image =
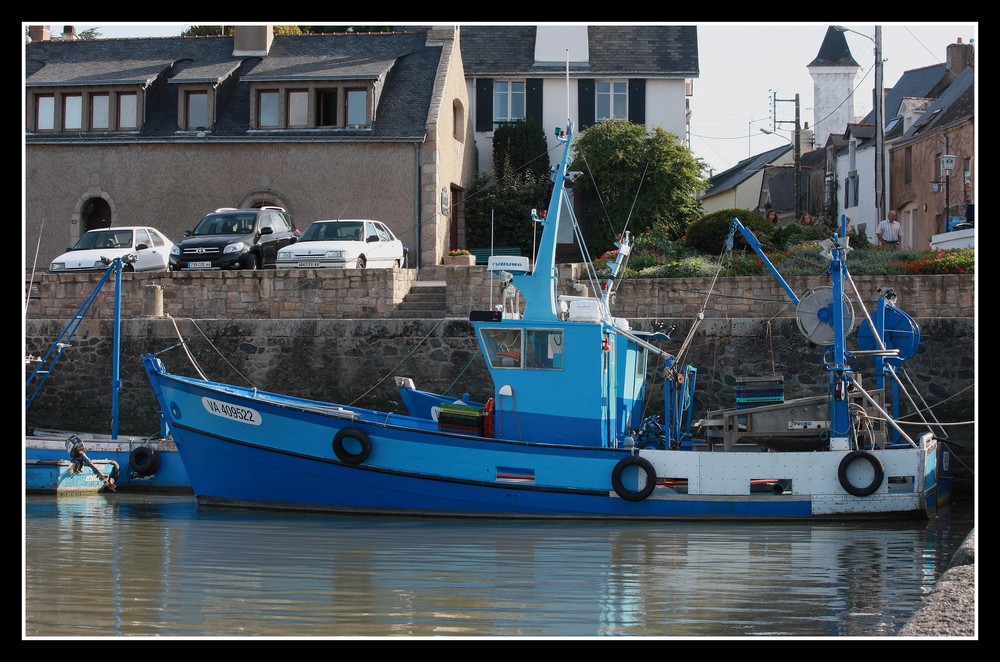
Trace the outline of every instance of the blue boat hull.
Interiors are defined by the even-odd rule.
[[[68,459],[40,460],[26,462],[25,481],[25,493],[30,494],[53,494],[60,495],[93,494],[107,490],[106,483],[89,467],[80,467]],[[97,459],[92,462],[105,476],[111,476],[116,466],[115,462],[105,459]]]
[[[116,492],[192,493],[191,483],[179,452],[171,440],[149,441],[123,437],[113,443],[109,437],[94,437],[84,435],[87,456],[96,463],[99,459],[117,463],[120,472],[116,480]],[[66,435],[45,434],[41,435],[25,435],[26,487],[34,492],[50,492],[56,490],[43,488],[47,483],[45,479],[39,481],[30,478],[33,463],[69,462],[69,456],[65,447]],[[146,463],[141,466],[133,466],[133,461],[138,459]],[[142,454],[135,454],[136,449],[142,449]],[[37,482],[37,489],[31,486]]]

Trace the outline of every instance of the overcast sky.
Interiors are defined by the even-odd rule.
[[[813,83],[806,67],[817,55],[829,25],[842,25],[861,34],[846,33],[848,45],[864,76],[855,95],[858,117],[871,111],[874,85],[874,26],[831,21],[807,23],[718,23],[698,22],[699,62],[700,74],[694,81],[694,94],[691,100],[691,147],[694,154],[708,163],[715,173],[731,168],[743,159],[784,144],[785,138],[761,134],[760,128],[777,129],[779,134],[790,138],[794,124],[773,123],[773,119],[794,121],[794,103],[774,103],[776,117],[772,116],[772,90],[779,99],[792,99],[799,94],[800,121],[813,125]],[[905,71],[944,62],[948,45],[958,40],[978,46],[978,22],[940,23],[882,23],[883,74],[885,87],[891,87]],[[97,25],[73,23],[79,32],[96,26],[103,37],[177,36],[183,29],[202,22],[127,24],[104,23]],[[50,25],[53,32],[62,32],[64,22],[30,22]]]

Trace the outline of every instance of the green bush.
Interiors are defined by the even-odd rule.
[[[768,237],[773,228],[762,216],[754,211],[746,209],[723,209],[708,214],[688,225],[684,243],[686,247],[704,253],[717,255],[723,252],[733,218],[738,219],[746,227],[763,243],[764,239]],[[742,248],[748,246],[741,234],[737,232],[733,248]]]

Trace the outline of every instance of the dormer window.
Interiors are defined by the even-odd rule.
[[[370,105],[370,89],[366,87],[351,87],[332,85],[325,81],[322,86],[298,83],[294,86],[262,87],[257,88],[253,97],[256,106],[252,110],[252,122],[261,130],[333,128],[370,128],[372,121],[373,111]]]
[[[186,95],[185,111],[186,115],[186,130],[195,130],[204,129],[210,127],[208,116],[208,93],[204,91],[188,91]]]
[[[110,130],[135,130],[139,125],[139,95],[134,92],[115,92],[113,88],[106,87],[99,89],[88,89],[82,91],[78,88],[32,95],[28,97],[29,103],[34,103],[34,110],[27,115],[34,124],[27,129],[38,132],[63,131],[76,133],[85,132],[106,132]],[[117,122],[112,125],[113,118]]]
[[[138,101],[137,94],[133,93],[121,93],[117,95],[118,107],[118,130],[131,130],[138,128]]]
[[[83,98],[81,94],[70,94],[63,97],[63,129],[69,131],[80,131],[83,127]]]

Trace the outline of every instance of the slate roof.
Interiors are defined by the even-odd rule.
[[[35,42],[25,45],[25,88],[65,86],[130,85],[147,86],[146,120],[138,134],[86,132],[27,134],[27,142],[118,140],[177,138],[178,83],[210,83],[218,85],[216,123],[207,139],[360,141],[365,140],[423,141],[442,46],[426,46],[426,33],[420,29],[403,32],[360,34],[342,33],[299,35],[275,35],[268,56],[234,57],[232,36],[110,39]],[[250,82],[285,80],[374,80],[385,78],[372,129],[329,129],[285,130],[274,132],[249,130]]]
[[[816,58],[806,66],[809,67],[840,67],[844,66],[859,67],[848,46],[845,33],[837,30],[829,26]]]
[[[963,71],[940,97],[930,104],[919,121],[913,124],[903,135],[903,139],[915,137],[932,129],[939,126],[945,126],[951,123],[973,117],[975,113],[975,102],[974,98],[975,86],[974,70],[971,66]]]
[[[699,73],[697,26],[593,26],[588,26],[589,63],[570,63],[570,77],[606,76],[663,77],[697,77]],[[485,77],[508,76],[539,77],[562,76],[566,75],[566,62],[534,63],[536,26],[494,26],[470,25],[461,27],[460,40],[464,68],[467,77]]]
[[[793,149],[790,144],[772,149],[740,161],[737,165],[708,179],[708,187],[701,197],[705,198],[736,188],[755,174],[761,171],[769,164],[774,162]]]

